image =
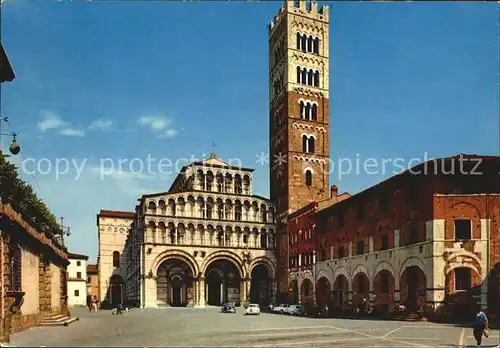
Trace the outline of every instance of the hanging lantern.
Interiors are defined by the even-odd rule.
[[[11,145],[10,146],[10,151],[13,155],[17,155],[20,151],[20,147],[17,143],[16,138],[14,137]]]

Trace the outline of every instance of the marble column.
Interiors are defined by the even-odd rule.
[[[206,306],[205,295],[205,278],[203,277],[199,277],[198,280],[198,287],[197,285],[198,291],[198,306],[200,307],[204,307]]]

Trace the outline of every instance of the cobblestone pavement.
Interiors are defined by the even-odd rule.
[[[109,310],[91,314],[85,309],[72,309],[72,316],[78,316],[80,320],[66,327],[35,327],[12,336],[10,346],[140,346],[144,347],[161,346],[218,346],[291,347],[420,347],[424,348],[475,346],[471,330],[449,325],[438,325],[430,323],[414,323],[387,321],[300,318],[282,315],[262,313],[258,316],[244,316],[239,308],[236,314],[221,314],[218,308],[195,309],[191,308],[138,309],[120,316],[113,316]],[[484,347],[498,347],[498,331],[494,331],[491,338],[483,340]]]

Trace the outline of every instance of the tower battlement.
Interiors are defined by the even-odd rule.
[[[270,37],[278,25],[285,17],[287,13],[295,14],[319,21],[328,22],[328,12],[329,6],[323,5],[320,7],[318,7],[318,3],[308,0],[285,0],[285,4],[281,6],[278,13],[270,23],[268,26],[269,32]]]

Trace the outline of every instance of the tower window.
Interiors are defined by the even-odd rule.
[[[120,253],[118,251],[114,251],[113,254],[113,267],[119,267],[120,265]]]
[[[316,121],[317,119],[317,113],[318,107],[315,103],[314,105],[313,103],[312,108],[311,120]]]
[[[307,51],[309,52],[313,52],[313,41],[314,41],[312,36],[309,36],[307,44]]]
[[[298,65],[297,68],[297,83],[301,83],[301,69]]]
[[[471,220],[463,219],[459,219],[454,221],[455,233],[455,239],[458,240],[462,241],[466,241],[471,239]]]
[[[301,34],[298,32],[296,36],[296,41],[297,39],[296,46],[297,50],[300,50],[301,46]]]
[[[310,170],[306,170],[305,175],[306,186],[311,186],[312,184],[312,172]]]
[[[307,50],[307,36],[305,34],[302,36],[301,43],[301,47],[303,52],[306,52]]]
[[[316,37],[314,40],[314,52],[315,54],[319,54],[319,38]]]
[[[314,153],[315,147],[315,140],[313,136],[311,135],[312,136],[303,135],[302,138],[302,142],[303,152],[308,153]]]
[[[307,120],[311,120],[316,121],[317,119],[318,105],[314,102],[304,101],[300,101],[299,105],[300,113],[300,118]]]
[[[312,86],[314,82],[313,79],[314,81],[314,73],[312,69],[310,69],[308,73],[307,84],[307,85]]]
[[[314,74],[314,85],[315,87],[319,87],[319,72],[317,69]]]
[[[300,83],[305,85],[306,83],[307,85],[307,69],[305,68],[303,68],[301,74],[301,79]]]

